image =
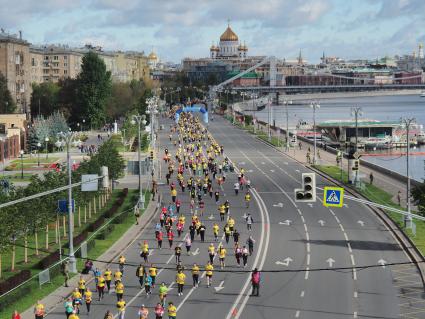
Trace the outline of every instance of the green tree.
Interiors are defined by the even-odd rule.
[[[38,84],[34,83],[32,86],[33,91],[31,97],[31,113],[33,117],[42,115],[47,116],[58,110],[58,102],[60,87],[58,84],[51,82],[46,82]]]
[[[418,186],[414,187],[411,192],[415,205],[417,205],[417,206],[419,210],[422,215],[425,215],[425,180],[423,183]]]
[[[7,86],[7,80],[5,76],[0,72],[0,114],[3,114],[14,113],[16,109],[16,105],[12,98],[11,94]]]
[[[82,64],[82,70],[77,79],[77,98],[79,105],[80,103],[82,113],[79,114],[79,120],[83,120],[83,117],[87,116],[90,124],[94,127],[100,127],[106,121],[106,102],[111,93],[111,87],[112,83],[111,78],[111,73],[107,70],[104,62],[95,52],[89,52],[83,57]]]

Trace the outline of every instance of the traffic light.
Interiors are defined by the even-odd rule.
[[[358,171],[359,169],[359,160],[354,160],[354,161],[353,165],[354,164],[352,168],[353,171]]]
[[[154,153],[152,149],[150,152],[150,160],[153,160],[154,158]]]
[[[291,140],[291,145],[294,146],[297,144],[297,137],[294,133],[294,135],[292,135]]]
[[[300,189],[295,189],[295,201],[298,202],[315,202],[316,200],[316,177],[315,173],[302,173],[302,188]]]

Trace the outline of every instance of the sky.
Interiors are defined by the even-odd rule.
[[[0,0],[0,27],[10,33],[23,32],[23,38],[33,44],[66,44],[79,47],[88,43],[101,46],[106,50],[137,50],[149,53],[153,49],[163,61],[181,62],[184,57],[209,57],[209,48],[213,42],[217,42],[227,26],[228,20],[241,41],[245,41],[251,55],[274,55],[280,58],[295,59],[301,49],[303,57],[314,63],[318,61],[324,51],[327,56],[336,56],[347,59],[362,58],[374,59],[378,57],[409,54],[416,50],[419,42],[425,42],[425,0],[213,0],[12,0]]]

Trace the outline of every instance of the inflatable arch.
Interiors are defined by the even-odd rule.
[[[203,104],[192,104],[194,105],[189,105],[185,106],[182,108],[178,109],[175,113],[175,119],[176,123],[178,123],[180,115],[180,113],[185,112],[198,112],[202,113],[202,119],[205,124],[208,124],[208,112],[205,105]]]

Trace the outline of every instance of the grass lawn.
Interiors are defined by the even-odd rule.
[[[40,165],[45,164],[52,163],[57,161],[60,159],[57,157],[51,157],[49,156],[47,160],[45,154],[40,154]],[[25,157],[23,160],[24,164],[37,164],[38,162],[38,156],[36,155],[31,156],[33,157]],[[11,162],[11,164],[16,164],[19,166],[21,165],[21,161],[20,159],[16,159]]]
[[[29,182],[31,177],[32,176],[35,174],[25,173],[24,171],[23,178],[21,178],[21,173],[19,173],[11,175],[5,175],[5,178],[8,179],[13,182],[20,182],[22,181]]]
[[[356,190],[369,200],[373,202],[391,207],[402,210],[406,209],[393,202],[393,195],[373,185],[365,183],[365,188]],[[425,222],[421,221],[415,220],[416,228],[416,236],[414,236],[410,229],[403,229],[415,244],[422,254],[425,254]],[[339,167],[333,166],[322,166],[318,165],[314,167],[335,179],[341,181],[341,171]],[[394,212],[386,211],[386,212],[399,226],[404,227],[404,216]],[[348,179],[347,172],[343,171],[342,175],[344,184],[346,184]]]
[[[17,302],[6,307],[0,311],[0,319],[6,319],[10,318],[12,311],[16,309],[21,312],[31,307],[37,299],[41,299],[58,288],[59,286],[63,285],[63,278],[61,274],[52,279],[50,284],[45,284],[39,289],[36,281],[30,285],[34,288],[29,292],[21,295],[22,297]],[[134,217],[131,211],[120,224],[115,224],[113,229],[104,240],[96,239],[94,248],[90,250],[88,254],[91,259],[96,259],[102,254],[124,234],[134,223]],[[123,204],[114,216],[118,216],[122,212],[131,209],[138,197],[138,190],[130,190]],[[80,270],[83,268],[84,259],[77,259],[77,269]],[[147,203],[150,198],[150,193],[147,193],[145,199]],[[119,191],[114,192],[115,198]]]

